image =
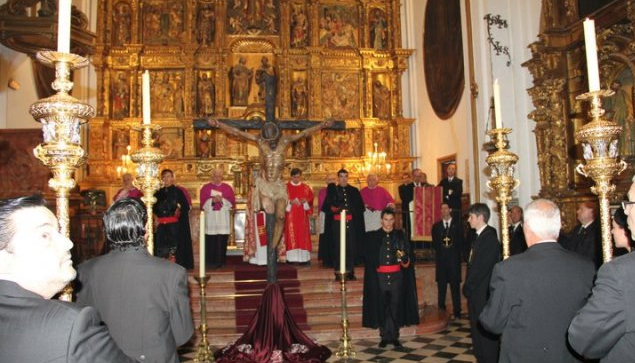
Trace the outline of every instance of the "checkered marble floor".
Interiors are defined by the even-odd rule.
[[[477,362],[472,353],[472,347],[468,320],[464,319],[450,321],[447,329],[436,334],[402,337],[401,342],[404,347],[396,349],[390,344],[385,348],[378,348],[379,339],[353,340],[352,345],[357,354],[354,358],[340,358],[335,355],[339,347],[339,341],[325,343],[331,350],[333,354],[327,362],[350,363],[364,363],[369,362],[380,363],[399,362],[454,363]],[[195,351],[184,351],[181,357],[182,362],[189,363],[194,362]],[[213,347],[214,351],[220,347]]]

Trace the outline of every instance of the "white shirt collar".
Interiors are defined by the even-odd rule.
[[[294,186],[298,186],[302,184],[302,182],[298,182],[297,184],[292,181],[289,182]]]
[[[476,231],[477,235],[480,236],[480,235],[484,229],[489,225],[485,224],[484,226],[477,230]]]

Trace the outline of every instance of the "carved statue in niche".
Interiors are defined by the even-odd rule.
[[[228,0],[227,5],[227,23],[226,27],[229,34],[237,35],[238,34],[263,35],[275,35],[279,33],[280,21],[279,8],[279,0]]]
[[[390,118],[390,89],[384,85],[378,80],[373,81],[373,116],[377,118],[384,119]]]
[[[215,111],[215,86],[207,72],[201,72],[199,77],[197,89],[198,109],[198,116],[203,117],[213,115]]]
[[[113,38],[113,45],[123,45],[130,42],[131,38],[130,36],[131,22],[131,12],[129,4],[125,2],[120,2],[115,5],[113,13],[113,27],[114,31]]]
[[[635,132],[635,122],[633,108],[633,80],[632,73],[625,67],[611,83],[610,88],[616,93],[611,97],[603,98],[603,105],[606,111],[605,117],[615,122],[624,128],[619,140],[620,152],[621,156],[631,156],[635,155],[635,142],[633,133]]]
[[[307,142],[305,138],[299,140],[293,144],[292,153],[293,151],[293,157],[300,159],[303,159],[307,157]]]
[[[306,85],[306,81],[303,77],[299,77],[293,82],[291,94],[292,98],[292,107],[291,111],[293,117],[299,118],[303,118],[307,116],[307,105],[308,97]]]
[[[200,45],[209,45],[213,43],[215,32],[215,27],[216,15],[212,4],[202,4],[200,8],[198,13],[196,34],[196,38]]]
[[[253,69],[248,68],[246,65],[247,61],[245,57],[240,57],[238,63],[231,68],[230,72],[231,94],[231,101],[232,106],[248,106],[248,98],[250,91],[253,74]]]
[[[170,7],[169,14],[169,18],[168,33],[169,37],[175,40],[179,40],[182,38],[183,30],[183,16],[184,14],[183,3],[179,2],[174,2]]]
[[[212,136],[212,130],[198,130],[196,135],[197,141],[197,156],[203,158],[208,158],[214,156],[214,139]]]
[[[388,39],[388,29],[385,12],[377,8],[372,11],[371,19],[369,27],[370,29],[370,36],[369,38],[370,42],[369,46],[378,50],[382,50],[387,49],[388,45],[387,43]]]
[[[161,20],[162,16],[161,12],[158,7],[153,6],[145,3],[144,10],[144,42],[152,44],[160,42],[161,36]]]
[[[179,44],[182,40],[184,32],[184,7],[183,2],[150,3],[146,2],[143,8],[143,41],[147,44]]]
[[[319,33],[320,45],[330,48],[337,48],[344,47],[355,48],[359,45],[358,38],[358,27],[357,8],[353,6],[331,5],[324,5],[322,8],[322,16],[319,21],[320,26]]]
[[[174,81],[172,82],[174,89],[174,110],[177,117],[183,116],[185,110],[184,95],[184,82],[179,72],[173,75]]]
[[[269,59],[266,57],[261,57],[261,63],[260,68],[256,70],[255,79],[257,83],[259,88],[258,93],[258,97],[259,101],[263,102],[268,101],[269,96],[274,92],[275,86],[275,74],[273,68],[269,62]]]
[[[122,119],[129,116],[129,109],[130,91],[128,83],[128,79],[125,72],[118,72],[115,81],[112,86],[112,115],[113,119]]]
[[[291,17],[291,21],[290,28],[291,39],[290,43],[292,48],[304,47],[308,46],[308,36],[309,32],[308,28],[309,24],[308,19],[306,13],[305,6],[301,4],[294,4]]]
[[[322,87],[323,117],[328,118],[355,118],[359,117],[359,75],[356,73],[346,73],[335,72],[323,74]]]
[[[114,133],[115,133],[114,137],[113,146],[113,159],[117,160],[121,159],[122,156],[127,154],[127,147],[129,144],[129,136],[127,131],[121,130],[115,130]]]

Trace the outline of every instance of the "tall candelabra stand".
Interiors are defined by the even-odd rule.
[[[579,164],[575,170],[582,175],[591,178],[596,184],[589,189],[598,196],[600,208],[600,216],[602,235],[603,262],[607,262],[612,259],[611,228],[609,205],[609,198],[616,188],[611,182],[611,179],[622,172],[627,166],[624,161],[619,161],[619,137],[623,128],[612,121],[601,118],[606,111],[602,108],[601,98],[611,96],[614,92],[610,90],[600,90],[579,95],[576,99],[584,101],[590,101],[591,107],[589,114],[593,120],[575,132],[575,139],[582,144],[583,156],[587,165]]]
[[[337,352],[336,351],[336,356],[346,358],[351,357],[355,357],[356,353],[353,348],[349,334],[348,336],[348,331],[349,323],[347,313],[347,300],[346,277],[346,273],[337,272],[336,275],[340,281],[341,301],[341,310],[342,318],[341,322],[342,328],[342,335],[340,339],[340,346]]]
[[[494,143],[497,150],[491,153],[486,159],[487,164],[491,167],[491,174],[490,179],[487,183],[488,187],[496,192],[496,199],[499,204],[503,249],[503,258],[508,258],[510,254],[509,245],[509,236],[507,216],[507,206],[511,199],[512,191],[517,188],[519,184],[519,180],[514,178],[515,165],[518,160],[518,156],[506,149],[507,144],[506,135],[513,131],[509,128],[497,128],[487,132]]]
[[[206,284],[210,277],[206,275],[205,277],[195,277],[195,278],[199,285],[200,291],[200,325],[199,329],[201,334],[201,338],[194,361],[203,363],[214,362],[214,358],[207,337],[207,331],[208,329],[206,317]]]
[[[146,205],[148,217],[146,228],[148,237],[147,248],[150,254],[154,254],[154,249],[153,210],[153,206],[157,201],[153,194],[160,188],[159,171],[159,164],[164,160],[164,155],[161,150],[152,146],[152,132],[160,130],[161,126],[148,123],[141,124],[143,125],[133,127],[134,130],[143,131],[142,140],[143,147],[132,153],[131,158],[133,162],[137,164],[137,177],[133,184],[143,192],[142,200]]]
[[[77,167],[83,165],[86,161],[86,154],[81,145],[80,125],[86,123],[95,113],[94,108],[87,104],[81,102],[69,94],[73,86],[70,76],[72,70],[84,67],[89,63],[86,58],[74,54],[52,51],[42,51],[37,53],[36,57],[39,62],[55,68],[56,77],[51,86],[57,93],[50,97],[38,100],[30,106],[29,113],[43,126],[43,143],[39,144],[33,151],[35,156],[46,166],[50,169],[53,175],[48,184],[50,188],[56,192],[56,214],[60,228],[60,233],[70,238],[69,225],[69,191],[77,185],[72,176]],[[68,301],[72,300],[72,288],[69,284],[62,292],[60,299]]]

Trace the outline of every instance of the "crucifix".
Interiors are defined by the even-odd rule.
[[[345,123],[341,121],[328,120],[321,122],[317,122],[306,120],[297,120],[280,122],[274,118],[275,96],[275,83],[268,82],[265,100],[266,117],[265,122],[230,119],[221,120],[214,118],[194,120],[194,129],[218,128],[229,134],[257,143],[259,151],[261,170],[256,179],[253,200],[254,210],[264,209],[266,214],[267,236],[267,282],[272,283],[277,282],[277,255],[276,251],[284,230],[285,210],[288,200],[285,182],[282,175],[285,165],[285,156],[287,148],[294,142],[311,135],[325,128],[345,130]],[[303,130],[297,134],[283,135],[281,129]],[[261,129],[259,134],[248,133],[243,129]]]
[[[452,247],[451,246],[451,239],[447,236],[446,235],[443,239],[443,243],[446,248]]]

